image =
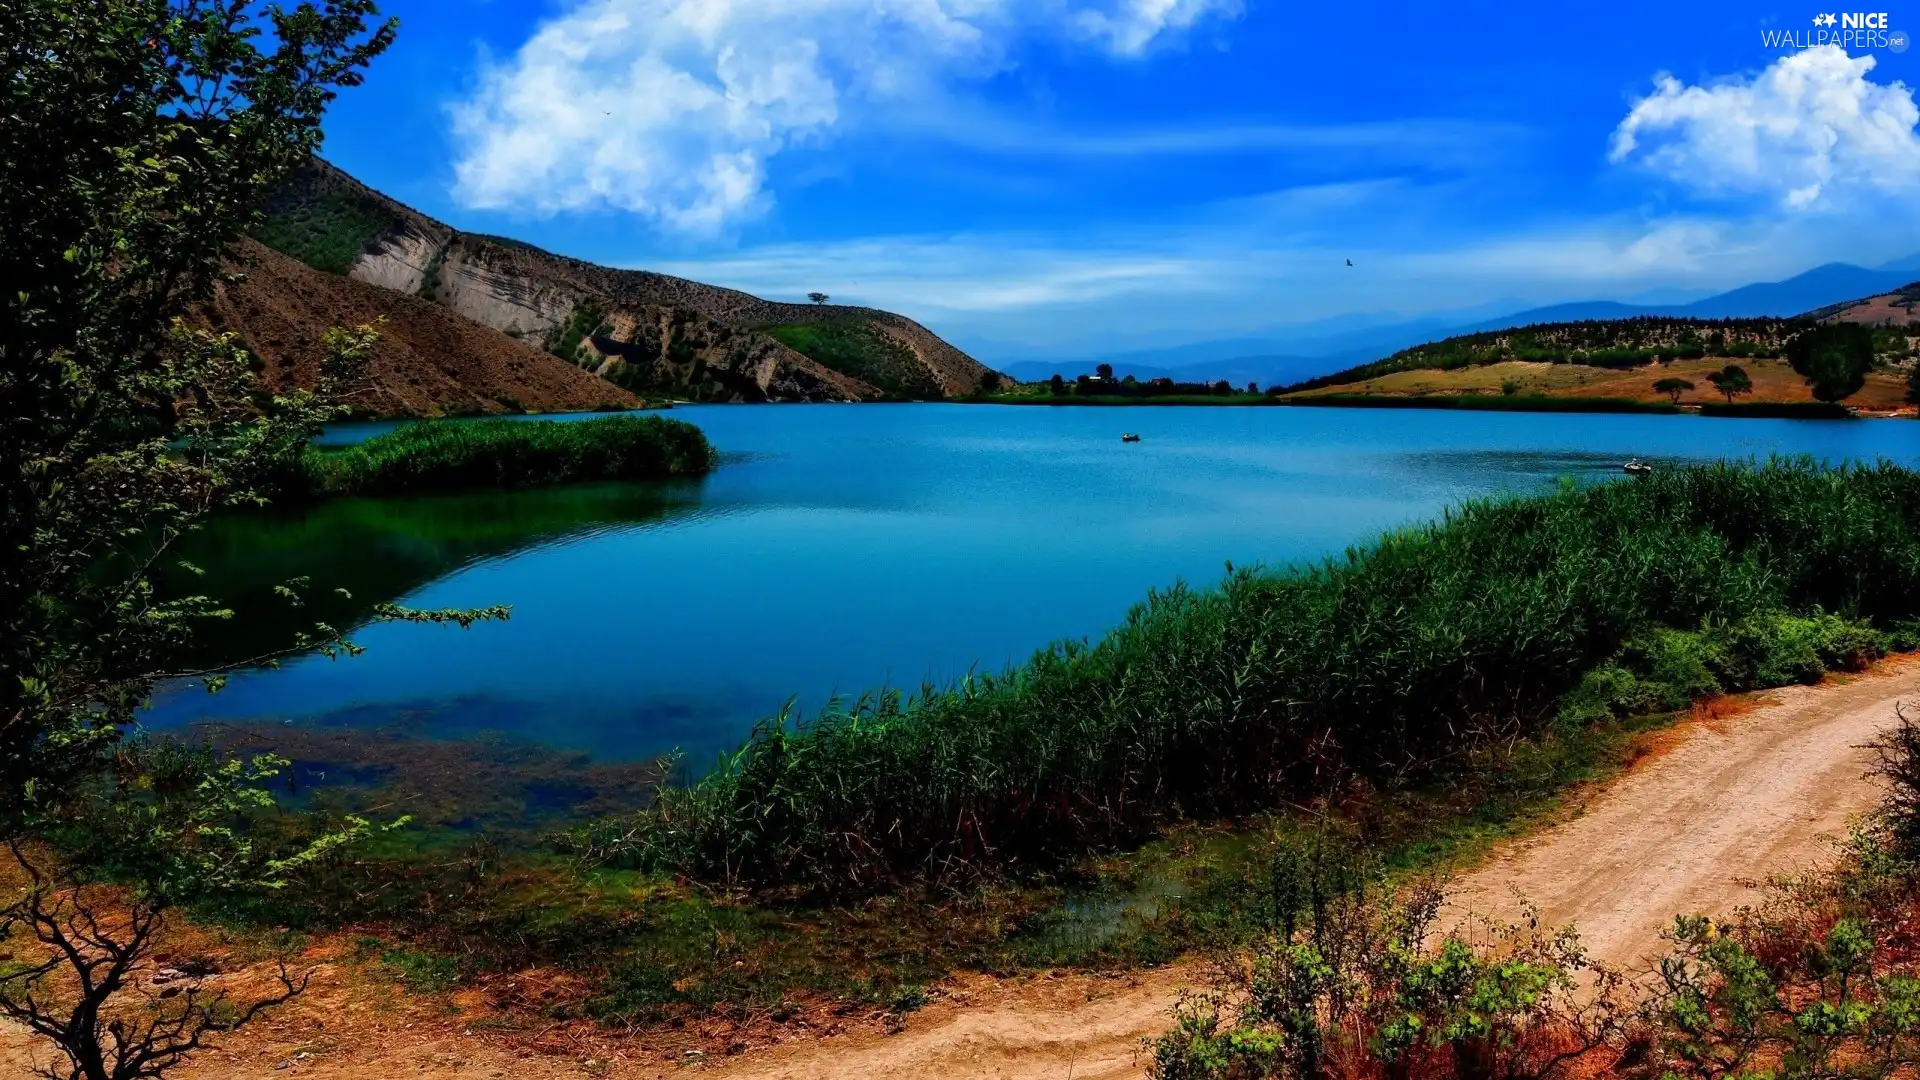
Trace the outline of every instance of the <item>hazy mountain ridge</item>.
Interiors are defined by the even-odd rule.
[[[431,302],[471,321],[556,355],[636,393],[714,401],[862,401],[898,396],[951,397],[974,392],[988,379],[990,371],[916,322],[894,313],[859,307],[778,303],[731,290],[646,271],[619,270],[551,253],[510,239],[458,231],[374,190],[316,158],[277,193],[259,234],[262,241],[314,267]],[[793,347],[781,338],[832,343],[816,357]]]
[[[1841,305],[1868,303],[1858,298],[1890,293],[1920,276],[1920,254],[1870,268],[1841,263],[1826,264],[1778,282],[1754,283],[1684,303],[1648,304],[1608,300],[1580,301],[1524,309],[1491,317],[1482,312],[1367,321],[1350,315],[1278,329],[1262,335],[1053,360],[1029,359],[1006,363],[1003,368],[1022,381],[1042,381],[1056,371],[1068,378],[1093,371],[1096,363],[1111,363],[1119,375],[1132,374],[1139,378],[1170,377],[1180,381],[1209,382],[1223,377],[1234,384],[1290,385],[1337,372],[1411,348],[1458,336],[1534,325],[1625,319],[1645,316],[1699,319],[1789,317]]]

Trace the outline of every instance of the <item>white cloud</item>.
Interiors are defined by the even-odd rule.
[[[1829,45],[1785,55],[1750,80],[1689,87],[1668,74],[1657,79],[1655,93],[1637,102],[1613,134],[1610,158],[1616,162],[1634,159],[1676,181],[1711,194],[1760,194],[1778,197],[1785,206],[1796,209],[1830,204],[1862,189],[1920,191],[1920,139],[1914,130],[1920,116],[1910,89],[1900,82],[1878,84],[1867,77],[1876,64],[1872,56],[1849,57],[1841,47]]]
[[[789,145],[826,138],[870,106],[932,100],[951,82],[999,71],[1008,47],[1023,33],[1057,31],[1098,43],[1117,57],[1138,56],[1162,38],[1191,29],[1205,17],[1237,15],[1240,0],[1057,0],[1036,5],[1018,0],[582,0],[544,25],[503,64],[483,60],[474,92],[451,110],[459,154],[454,195],[471,209],[528,209],[540,213],[609,206],[648,215],[672,230],[708,235],[765,209],[767,162]]]
[[[1076,13],[1074,21],[1083,34],[1100,41],[1116,54],[1133,57],[1144,53],[1156,40],[1169,31],[1187,31],[1204,19],[1213,16],[1235,17],[1242,12],[1241,0],[1118,0],[1100,8],[1085,9]]]

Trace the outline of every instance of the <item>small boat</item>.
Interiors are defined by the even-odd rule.
[[[1141,435],[1134,433],[1124,433],[1121,437],[1123,442],[1127,442],[1132,443],[1141,441]]]
[[[1624,471],[1630,474],[1647,474],[1653,471],[1652,465],[1638,459],[1631,459],[1625,463],[1623,467]]]

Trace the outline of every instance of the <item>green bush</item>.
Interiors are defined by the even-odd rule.
[[[623,416],[572,422],[491,420],[473,421],[427,421],[410,424],[347,449],[335,451],[309,449],[302,460],[302,482],[310,494],[327,496],[376,495],[442,490],[518,488],[587,480],[639,479],[700,474],[713,467],[714,454],[699,427],[659,417]]]
[[[1226,817],[1270,807],[1347,779],[1402,783],[1435,764],[1556,721],[1565,699],[1577,714],[1676,706],[1692,694],[1807,678],[1813,662],[1853,664],[1880,646],[1874,636],[1920,614],[1920,475],[1889,465],[1830,468],[1807,462],[1666,469],[1634,480],[1539,497],[1473,502],[1426,526],[1401,530],[1325,564],[1282,573],[1235,572],[1213,592],[1179,587],[1154,594],[1098,644],[1058,644],[1011,671],[905,697],[875,693],[802,726],[778,717],[695,785],[667,789],[642,820],[607,831],[624,839],[600,848],[608,858],[745,884],[804,883],[831,889],[866,889],[915,875],[949,877],[1051,863],[1138,838],[1173,820]]]

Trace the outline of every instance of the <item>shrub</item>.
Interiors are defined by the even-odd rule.
[[[1246,959],[1228,963],[1212,992],[1186,998],[1175,1010],[1175,1027],[1152,1043],[1152,1080],[1244,1080],[1379,1076],[1454,1076],[1479,1080],[1537,1080],[1565,1074],[1583,1075],[1587,1058],[1612,1059],[1609,1042],[1623,1027],[1624,1012],[1611,999],[1612,979],[1603,977],[1601,995],[1582,998],[1579,976],[1589,966],[1572,932],[1542,932],[1533,921],[1489,928],[1493,940],[1478,948],[1457,934],[1436,934],[1442,894],[1432,883],[1394,888],[1376,871],[1347,872],[1337,881],[1316,880]],[[1276,862],[1276,877],[1295,878],[1285,852]]]

